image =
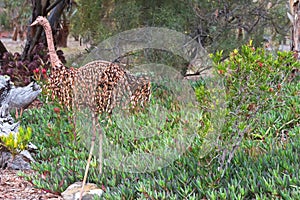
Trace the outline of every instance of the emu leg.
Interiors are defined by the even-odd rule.
[[[15,118],[18,119],[22,117],[23,111],[25,109],[21,108],[20,109],[20,114],[18,108],[15,108]]]
[[[20,118],[22,118],[22,116],[24,109],[22,107],[20,110]]]
[[[80,193],[80,197],[79,199],[81,200],[82,199],[83,191],[84,193],[84,188],[88,174],[89,167],[91,160],[94,149],[95,142],[96,136],[96,120],[98,119],[97,115],[93,112],[92,117],[92,127],[93,133],[92,137],[91,146],[88,159],[85,171],[84,178],[82,184],[81,192]]]
[[[102,147],[103,143],[103,133],[101,128],[99,125],[99,134],[100,132],[99,137],[99,171],[100,175],[102,174],[103,170],[103,159],[102,161],[103,157],[103,145]]]
[[[18,112],[18,108],[15,108],[15,118],[18,119],[19,117]]]

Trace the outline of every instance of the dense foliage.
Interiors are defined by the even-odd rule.
[[[21,26],[26,26],[28,18],[30,17],[31,12],[30,1],[26,0],[24,1],[20,0],[12,1],[6,0],[2,0],[0,3],[0,7],[3,8],[0,13],[0,23],[2,27],[0,28],[9,29],[14,28],[17,24]]]
[[[1,75],[8,75],[11,77],[11,81],[17,86],[24,86],[29,84],[34,76],[34,72],[38,69],[40,68],[44,68],[44,70],[48,70],[50,66],[48,62],[48,57],[47,52],[44,45],[43,44],[39,44],[35,50],[34,55],[32,59],[32,61],[28,60],[26,60],[22,61],[21,56],[18,52],[17,52],[13,54],[9,52],[4,53],[2,57],[2,64],[0,72]],[[39,72],[38,74],[42,73],[42,69],[37,72]]]
[[[0,75],[7,75],[11,77],[11,81],[17,86],[25,86],[29,84],[32,80],[38,81],[47,79],[47,72],[50,68],[49,56],[47,53],[47,48],[40,42],[33,51],[32,54],[32,58],[23,60],[22,61],[21,56],[17,51],[13,54],[10,52],[6,52],[2,57],[2,61],[0,71]],[[58,49],[57,53],[60,59],[65,63],[66,61],[62,51]]]
[[[287,9],[285,0],[275,1],[229,1],[193,0],[185,1],[181,0],[175,1],[164,1],[154,0],[150,1],[144,0],[134,0],[128,1],[120,0],[116,1],[106,0],[86,1],[78,1],[78,6],[71,19],[72,23],[72,32],[76,35],[80,35],[84,38],[89,39],[96,43],[110,36],[123,31],[146,26],[163,27],[175,30],[189,35],[194,38],[204,46],[211,52],[215,52],[222,49],[227,53],[238,46],[240,46],[251,38],[256,38],[255,43],[256,46],[261,46],[265,36],[274,41],[283,41],[285,36],[289,35],[289,22],[286,15]]]
[[[260,47],[265,37],[273,44],[274,49],[278,48],[279,43],[284,43],[286,38],[289,34],[289,22],[286,16],[287,9],[285,0],[255,1],[229,1],[193,0],[185,1],[181,0],[177,1],[162,1],[154,0],[150,1],[142,0],[132,0],[128,1],[120,0],[116,1],[108,0],[78,0],[69,5],[62,16],[64,25],[70,24],[70,33],[82,42],[90,42],[95,45],[111,36],[126,30],[150,26],[168,28],[189,35],[206,48],[210,52],[214,53],[220,49],[224,50],[224,56],[227,56],[230,51],[242,45],[251,38],[255,38],[255,45]],[[8,24],[7,20],[13,18],[13,14],[9,12],[10,8],[22,14],[19,15],[19,21],[28,22],[28,17],[32,14],[28,4],[21,6],[24,2],[19,0],[15,2],[5,1],[2,5],[4,12],[0,13],[0,20],[4,21]],[[157,56],[156,50],[151,50],[142,55],[141,52],[133,52],[134,56],[148,58]],[[27,44],[21,57],[25,58],[28,53],[29,44]]]
[[[294,58],[293,53],[280,52],[276,55],[272,55],[260,48],[254,48],[251,43],[231,52],[229,60],[219,62],[222,56],[220,52],[212,56],[215,63],[215,69],[225,84],[226,102],[227,107],[223,109],[225,120],[220,134],[214,142],[213,149],[205,156],[201,155],[204,137],[212,120],[210,112],[211,104],[216,100],[207,86],[208,79],[204,79],[192,84],[195,89],[195,94],[199,102],[200,123],[201,125],[198,134],[188,149],[180,158],[166,166],[154,172],[142,173],[130,173],[119,171],[106,165],[102,176],[98,173],[96,156],[93,158],[88,181],[96,183],[105,191],[104,195],[105,199],[186,199],[199,199],[203,198],[212,199],[267,199],[278,198],[299,199],[299,161],[300,105],[299,98],[300,84],[299,77],[296,73],[300,69],[300,64]],[[28,177],[38,187],[59,192],[63,191],[67,186],[75,181],[82,180],[87,157],[86,140],[80,134],[74,135],[74,127],[69,123],[70,113],[66,113],[57,103],[46,103],[42,109],[30,110],[23,115],[22,124],[32,128],[33,142],[38,145],[39,150],[35,157],[38,162],[31,165],[38,174]],[[112,136],[121,140],[124,149],[130,151],[134,148],[145,150],[146,146],[139,146],[137,141],[132,141],[129,135],[118,135],[122,133],[115,132]],[[172,129],[165,129],[171,134],[166,134],[163,141],[167,142],[172,136]],[[147,119],[141,119],[138,123],[147,123]],[[172,121],[173,125],[181,121]],[[171,105],[175,102],[164,102]]]
[[[212,57],[217,66],[218,73],[226,79],[226,89],[228,97],[228,109],[234,113],[233,121],[243,121],[244,125],[239,128],[243,128],[247,125],[251,125],[249,132],[248,136],[259,139],[263,139],[267,136],[261,132],[274,136],[282,131],[289,132],[296,128],[299,111],[299,107],[297,103],[299,95],[299,88],[293,86],[298,84],[300,78],[295,78],[295,74],[299,71],[299,64],[294,56],[293,52],[278,52],[276,56],[273,55],[260,48],[255,49],[250,42],[248,45],[243,45],[239,52],[236,48],[230,55],[230,58],[220,63],[221,51]],[[257,119],[265,119],[273,121],[268,123],[257,124]],[[281,127],[283,121],[290,122],[288,127]]]

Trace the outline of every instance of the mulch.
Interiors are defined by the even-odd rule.
[[[48,192],[44,190],[35,188],[33,184],[28,181],[25,180],[25,178],[18,175],[18,171],[16,170],[0,169],[0,199],[7,200],[59,200],[63,200],[63,198],[59,195]],[[29,174],[34,172],[29,170],[30,171],[23,171],[24,173]]]
[[[33,184],[30,182],[25,180],[25,178],[18,175],[19,170],[3,169],[0,168],[0,200],[63,200],[63,198],[59,195],[46,191],[42,189],[35,188]],[[29,107],[40,107],[41,102],[39,100],[35,100],[31,106]],[[30,170],[26,170],[28,171],[22,171],[23,173],[28,174],[34,173],[34,171]]]

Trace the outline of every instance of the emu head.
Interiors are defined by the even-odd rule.
[[[38,16],[36,19],[30,26],[41,25],[46,25],[44,24],[48,23],[48,20],[44,17],[42,16]]]

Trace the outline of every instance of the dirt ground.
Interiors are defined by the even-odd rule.
[[[0,200],[54,200],[63,200],[63,198],[58,194],[54,194],[48,191],[47,191],[40,189],[35,188],[32,183],[31,183],[27,181],[22,177],[18,175],[18,171],[14,170],[0,169]],[[26,171],[23,173],[34,173],[31,171]]]

